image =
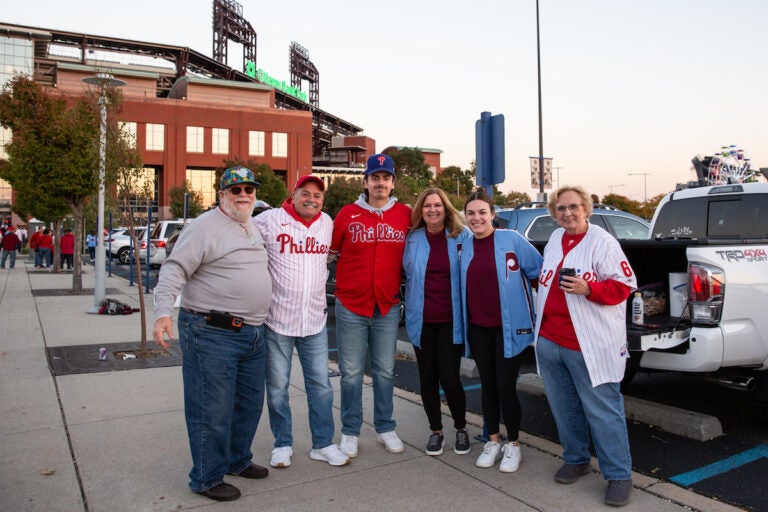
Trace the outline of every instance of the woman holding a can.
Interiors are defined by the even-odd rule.
[[[532,284],[538,277],[542,259],[538,251],[517,231],[494,229],[492,222],[495,212],[493,202],[483,189],[478,189],[467,198],[464,209],[467,223],[474,236],[463,244],[461,255],[461,279],[464,315],[463,322],[471,353],[476,363],[482,387],[481,396],[483,415],[489,438],[475,464],[482,468],[493,467],[501,455],[500,471],[510,473],[518,470],[522,456],[518,441],[521,418],[521,409],[516,386],[524,349],[532,343],[534,322]],[[506,428],[508,443],[502,446],[499,426],[502,419]]]
[[[620,382],[623,377],[628,350],[626,339],[626,300],[636,285],[635,275],[617,241],[608,232],[587,222],[592,211],[592,198],[579,186],[564,186],[551,195],[548,205],[550,214],[561,227],[552,233],[545,248],[537,299],[536,348],[537,360],[548,400],[554,416],[563,450],[564,463],[553,478],[560,484],[570,484],[590,472],[590,434],[595,447],[601,472],[608,485],[604,499],[607,505],[622,506],[629,502],[632,487],[631,474],[631,459]]]

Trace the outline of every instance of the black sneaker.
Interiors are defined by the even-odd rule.
[[[462,455],[470,453],[471,449],[471,446],[468,433],[466,430],[462,429],[457,431],[456,436],[456,441],[454,451],[457,454]]]
[[[630,501],[630,497],[632,490],[632,480],[609,480],[604,500],[607,505],[619,507],[626,505]]]
[[[440,433],[432,433],[429,438],[426,450],[426,455],[437,456],[443,454],[444,442],[444,435]]]

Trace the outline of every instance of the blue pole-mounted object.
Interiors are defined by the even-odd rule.
[[[476,183],[485,189],[489,195],[493,197],[493,185],[503,183],[505,179],[505,153],[504,120],[503,113],[492,116],[490,112],[482,112],[480,118],[476,123],[475,129],[476,141]]]

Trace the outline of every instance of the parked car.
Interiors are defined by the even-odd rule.
[[[550,215],[545,202],[528,202],[513,208],[497,210],[494,222],[497,227],[516,230],[532,241],[547,241],[552,232],[558,227],[557,223]],[[649,223],[637,216],[608,205],[595,204],[589,222],[605,229],[615,237],[619,239],[649,239]]]
[[[122,264],[128,264],[130,260],[131,246],[131,241],[128,228],[120,227],[122,228],[114,229],[107,235],[104,242],[108,256]],[[142,241],[146,241],[146,227],[136,227],[135,231],[139,245]],[[137,250],[137,247],[133,247],[134,254]]]
[[[335,304],[336,269],[336,262],[335,260],[327,264],[328,273],[326,283],[326,299],[328,304]],[[401,326],[405,325],[405,303],[404,299],[405,295],[405,280],[401,281],[399,297],[400,299],[400,324]]]
[[[150,266],[160,266],[166,258],[165,246],[169,237],[185,224],[182,218],[177,220],[166,220],[158,222],[154,227],[149,237],[149,241],[142,242],[139,252],[139,257],[145,262],[148,247],[150,257],[149,262]]]
[[[166,260],[170,256],[177,240],[182,230],[183,229],[177,229],[168,239],[166,242],[165,248]]]

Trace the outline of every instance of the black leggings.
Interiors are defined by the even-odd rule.
[[[420,342],[421,348],[414,347],[419,371],[421,394],[424,409],[428,418],[430,429],[434,431],[443,430],[439,390],[441,386],[454,421],[454,428],[463,429],[466,425],[466,402],[465,393],[460,378],[460,370],[461,358],[464,353],[464,345],[453,344],[453,325],[451,321],[444,323],[423,323]]]
[[[522,352],[511,358],[504,358],[504,350],[503,333],[501,328],[490,328],[475,326],[470,323],[468,331],[469,345],[479,373],[481,384],[481,399],[484,421],[489,435],[499,434],[499,426],[502,415],[506,427],[508,441],[518,441],[521,419],[521,407],[517,394],[516,385],[523,356]]]

